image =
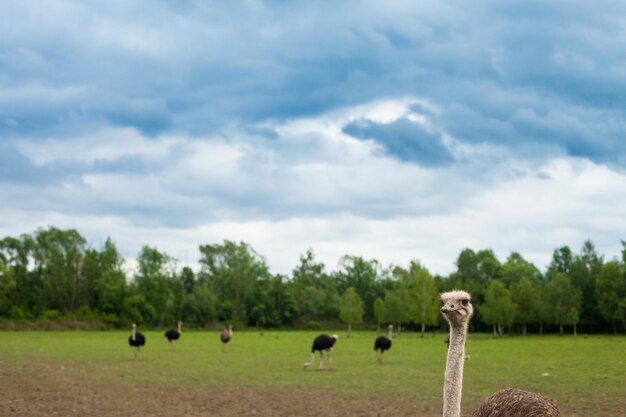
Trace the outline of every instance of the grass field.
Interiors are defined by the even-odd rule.
[[[347,339],[343,331],[333,353],[334,372],[319,372],[303,369],[303,363],[309,360],[311,340],[320,332],[288,331],[236,332],[226,353],[222,353],[217,332],[186,331],[172,352],[160,332],[144,331],[148,341],[138,362],[133,361],[133,353],[127,342],[130,331],[82,332],[33,332],[0,332],[0,359],[3,371],[2,384],[9,384],[12,378],[39,378],[44,369],[63,369],[64,377],[53,382],[78,380],[83,386],[104,390],[119,383],[168,389],[247,389],[266,392],[275,389],[283,395],[307,392],[328,392],[334,399],[383,401],[389,409],[397,402],[405,411],[413,405],[428,405],[420,415],[439,415],[446,351],[442,334],[431,334],[424,338],[412,333],[403,333],[395,340],[382,365],[378,364],[373,349],[374,332],[355,332]],[[566,416],[605,416],[626,415],[626,336],[537,336],[492,338],[488,335],[471,334],[465,352],[470,355],[465,368],[463,400],[464,409],[470,409],[491,393],[508,386],[538,391],[554,399]]]

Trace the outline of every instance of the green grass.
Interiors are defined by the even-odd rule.
[[[333,390],[338,395],[357,398],[375,395],[436,399],[441,397],[446,350],[442,334],[431,334],[422,339],[418,334],[404,333],[394,341],[383,366],[378,364],[373,349],[374,332],[354,332],[348,339],[343,331],[333,354],[334,372],[317,372],[303,369],[303,363],[309,360],[312,339],[321,332],[290,331],[236,332],[226,353],[222,352],[217,332],[185,331],[174,352],[170,351],[162,332],[146,331],[147,345],[142,351],[140,361],[134,363],[132,349],[126,344],[130,331],[109,331],[103,332],[77,331],[53,332],[29,331],[24,332],[0,332],[0,360],[28,372],[28,362],[38,360],[85,370],[93,379],[114,381],[121,376],[127,379],[166,385],[212,385],[310,387]],[[566,409],[603,407],[618,410],[626,404],[626,336],[537,336],[492,338],[488,335],[471,334],[465,351],[471,358],[466,362],[464,381],[464,402],[473,405],[489,394],[505,387],[512,386],[541,392],[553,398],[561,407]]]

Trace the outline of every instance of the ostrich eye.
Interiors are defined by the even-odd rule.
[[[445,304],[443,300],[440,300],[440,301],[441,306],[445,306],[443,305]]]
[[[465,306],[469,305],[468,304],[468,300],[467,299],[463,299],[462,301],[462,305]]]

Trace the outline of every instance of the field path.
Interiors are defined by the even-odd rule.
[[[2,394],[0,401],[0,415],[25,417],[56,416],[72,417],[77,416],[111,417],[124,415],[228,417],[235,416],[350,416],[439,416],[440,401],[422,402],[417,405],[407,400],[392,400],[388,398],[352,399],[337,396],[327,391],[315,389],[308,390],[271,387],[264,389],[257,387],[172,387],[151,383],[139,383],[126,380],[122,374],[116,381],[95,380],[89,371],[78,366],[68,366],[42,361],[31,361],[27,364],[16,364],[5,367],[0,375]]]

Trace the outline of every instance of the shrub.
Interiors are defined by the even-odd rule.
[[[89,307],[90,306],[82,306],[76,310],[74,314],[77,319],[82,319],[80,320],[87,319],[93,319],[96,317],[95,315]]]
[[[310,320],[305,323],[305,329],[310,330],[317,330],[321,328],[321,326],[319,322],[318,321]]]
[[[17,306],[12,306],[9,312],[9,318],[16,320],[21,320],[27,317],[26,316],[26,315],[22,308],[21,308]]]
[[[58,310],[54,309],[50,309],[43,312],[40,317],[41,319],[54,321],[59,319],[62,318],[62,313]]]

